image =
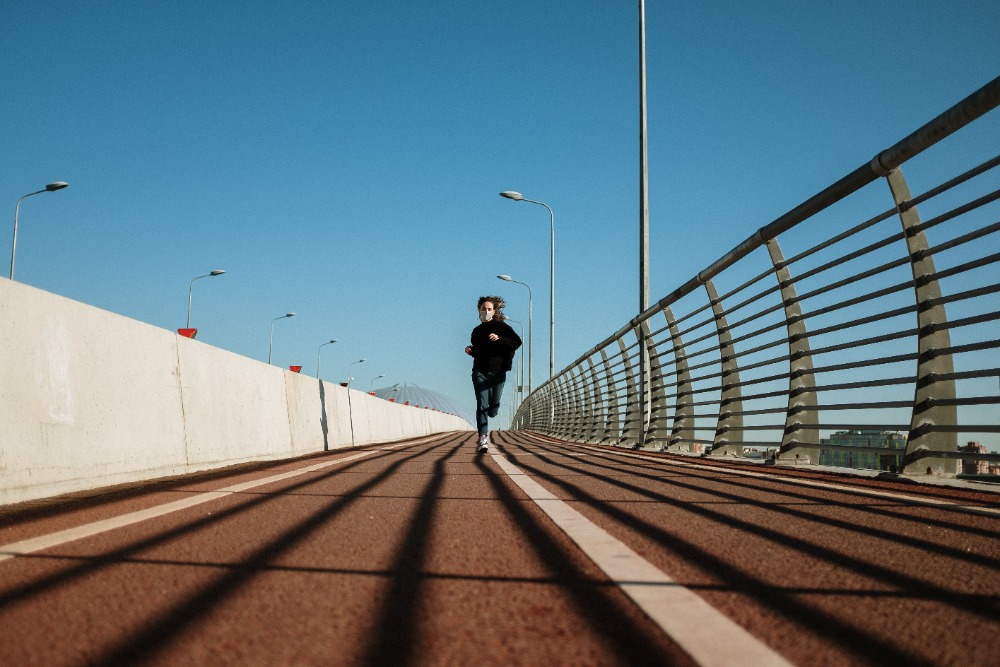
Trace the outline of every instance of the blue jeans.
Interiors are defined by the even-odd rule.
[[[488,418],[497,416],[500,406],[500,402],[506,377],[506,371],[483,371],[473,370],[472,379],[477,402],[476,415],[477,429],[480,436],[488,434]]]

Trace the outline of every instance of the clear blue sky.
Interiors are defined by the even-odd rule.
[[[341,342],[323,349],[323,378],[342,381],[352,360],[368,358],[354,373],[359,388],[405,382],[440,392],[473,406],[466,345],[479,294],[499,293],[508,300],[508,315],[527,324],[526,289],[494,278],[504,272],[533,286],[535,385],[548,374],[548,213],[541,207],[501,199],[500,190],[517,190],[554,208],[556,225],[556,369],[560,369],[627,322],[638,310],[638,135],[637,2],[624,0],[522,1],[143,2],[112,1],[61,3],[6,2],[1,10],[0,211],[10,226],[17,198],[56,179],[71,182],[67,190],[31,198],[21,205],[16,278],[27,284],[171,330],[185,324],[189,280],[220,267],[227,275],[195,282],[192,322],[204,343],[266,361],[270,320],[292,310],[299,316],[275,323],[274,363],[314,373],[318,346],[333,337]],[[759,228],[855,168],[998,75],[1000,4],[994,1],[651,2],[646,7],[652,299],[664,296]],[[0,257],[10,257],[10,229],[0,229]]]

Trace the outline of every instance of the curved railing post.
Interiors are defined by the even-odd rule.
[[[590,378],[589,391],[590,396],[589,399],[590,410],[588,414],[590,427],[586,437],[585,441],[589,443],[599,443],[603,437],[605,425],[603,402],[601,398],[601,391],[598,373],[591,355],[586,358],[588,366],[588,377]]]
[[[626,388],[626,404],[625,421],[619,441],[620,446],[635,447],[640,445],[644,418],[644,405],[640,399],[634,366],[627,353],[627,347],[623,337],[619,337],[618,343],[625,370]],[[637,347],[637,354],[641,354],[641,347]]]
[[[617,442],[620,436],[620,428],[619,421],[620,417],[616,384],[613,379],[613,375],[610,360],[607,355],[606,351],[603,347],[600,351],[605,375],[608,394],[606,418],[602,443]]]
[[[739,369],[725,312],[712,280],[708,278],[704,285],[709,297],[717,327],[721,368],[721,394],[716,432],[711,453],[712,456],[743,456],[742,433],[743,421]],[[738,433],[738,442],[733,442],[733,433]]]
[[[667,321],[669,329],[675,368],[675,378],[674,387],[675,401],[674,416],[668,451],[692,451],[692,442],[695,438],[694,423],[693,389],[685,349],[679,329],[670,307],[666,306],[662,310]]]
[[[638,327],[638,332],[645,345],[648,372],[647,381],[644,385],[649,395],[649,419],[642,443],[644,448],[664,449],[669,441],[668,424],[669,419],[667,401],[665,395],[662,368],[662,362],[659,357],[655,343],[650,335],[648,320],[643,320]]]
[[[569,382],[570,390],[568,398],[568,403],[571,416],[569,423],[569,438],[575,441],[583,441],[583,425],[585,418],[584,402],[587,394],[583,388],[584,382],[581,364],[577,365],[569,370]]]
[[[785,316],[789,358],[789,389],[784,431],[781,444],[775,459],[777,463],[808,464],[819,464],[820,448],[815,380],[806,324],[803,318],[794,283],[777,240],[771,239],[765,243],[775,271],[775,276],[779,285]]]
[[[934,430],[935,426],[954,426],[957,422],[957,410],[954,404],[956,395],[950,338],[944,304],[940,302],[942,294],[925,234],[919,227],[921,223],[916,207],[909,204],[911,194],[899,167],[885,175],[896,204],[905,235],[914,283],[918,317],[918,362],[916,387],[907,445],[903,465],[905,473],[955,473],[957,467],[954,459],[936,458],[919,458],[922,451],[957,452],[957,435],[952,432]]]

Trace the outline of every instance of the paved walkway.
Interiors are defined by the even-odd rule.
[[[608,448],[573,446],[539,435],[500,432],[487,456],[475,454],[472,433],[456,433],[359,449],[0,515],[0,663],[12,665],[796,665],[997,665],[1000,612],[1000,495],[723,464]]]

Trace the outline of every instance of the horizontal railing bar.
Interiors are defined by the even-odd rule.
[[[936,406],[944,405],[949,406],[991,405],[1000,404],[1000,396],[975,396],[969,397],[950,399],[933,399],[933,405]]]
[[[942,458],[977,461],[1000,461],[1000,453],[987,453],[952,451],[943,452],[931,451],[924,449],[919,449],[914,453],[913,458],[918,459],[933,457],[934,458]]]
[[[905,234],[900,231],[868,245],[796,276],[795,282],[798,283],[824,273],[829,270],[842,267],[845,263],[865,256],[895,243],[899,243],[905,240]],[[835,289],[887,271],[901,264],[908,264],[908,258],[897,259],[859,274],[854,274],[849,278],[829,285],[827,291],[831,288]],[[814,294],[808,291],[800,299],[806,299]]]
[[[818,424],[803,424],[798,428],[805,429],[812,429],[836,431],[864,431],[868,430],[877,431],[885,431],[905,433],[909,430],[909,424],[876,423],[862,424],[849,424],[822,423]]]
[[[872,337],[850,341],[834,345],[826,346],[813,349],[811,353],[814,358],[823,355],[844,350],[887,342],[902,338],[915,337],[919,334],[918,330],[914,328],[905,330],[897,331]]]
[[[935,299],[929,299],[926,303],[934,305],[960,302],[979,297],[1000,292],[1000,284],[993,284],[951,294]]]
[[[915,304],[913,305],[895,309],[874,315],[849,321],[810,331],[810,337],[817,338],[825,334],[837,332],[897,317],[914,313],[917,308]]]
[[[907,377],[885,378],[876,380],[834,384],[826,385],[818,385],[810,390],[816,392],[838,391],[848,389],[889,386],[904,384],[915,384],[917,380],[917,376],[905,376]]]
[[[991,225],[976,230],[967,234],[945,242],[940,243],[923,253],[924,256],[936,255],[941,253],[977,240],[995,233],[1000,230],[1000,221]]]
[[[964,214],[977,209],[999,199],[1000,199],[1000,190],[993,190],[995,191],[982,196],[977,199],[962,205],[915,226],[909,231],[912,234],[928,230],[938,225],[952,220]]]
[[[805,302],[815,297],[861,281],[909,265],[909,257],[902,257],[885,263],[858,274],[854,274],[847,278],[804,293],[798,298],[798,302]],[[836,310],[841,306],[835,305],[803,314],[803,319],[819,314]],[[912,280],[908,283],[912,285]]]
[[[829,365],[823,366],[815,366],[811,369],[803,369],[800,374],[815,374],[860,368],[865,368],[875,366],[908,361],[913,361],[919,359],[919,353],[913,352],[897,355],[887,356]]]
[[[876,402],[825,404],[812,406],[813,405],[804,405],[796,408],[794,412],[810,412],[829,411],[852,410],[859,410],[876,408],[883,409],[893,409],[904,408],[908,409],[912,407],[912,401],[874,401]]]
[[[1000,165],[1000,154],[993,158],[982,163],[918,196],[914,197],[900,205],[900,209],[904,211],[931,199],[992,169]],[[889,213],[895,213],[894,209]]]
[[[976,269],[1000,262],[1000,253],[995,253],[990,255],[957,265],[937,272],[935,276],[938,280],[969,272]]]
[[[1000,368],[989,368],[985,369],[979,369],[971,371],[966,371],[943,374],[936,376],[942,379],[947,380],[977,379],[985,377],[1000,377]]]
[[[951,320],[941,323],[935,324],[935,330],[958,329],[977,324],[981,324],[1000,319],[1000,312],[990,312],[984,314]]]
[[[922,425],[923,430],[930,432],[965,433],[971,434],[986,433],[1000,433],[1000,425],[994,424],[964,424],[960,425],[930,424]]]
[[[869,229],[875,225],[897,215],[897,208],[891,208],[823,242],[809,248],[792,257],[787,259],[781,266],[790,266],[821,251],[833,246],[840,242]]]
[[[905,447],[901,448],[857,445],[836,445],[829,443],[821,446],[821,449],[831,453],[838,452],[847,452],[870,453],[891,456],[901,456],[905,455]]]

